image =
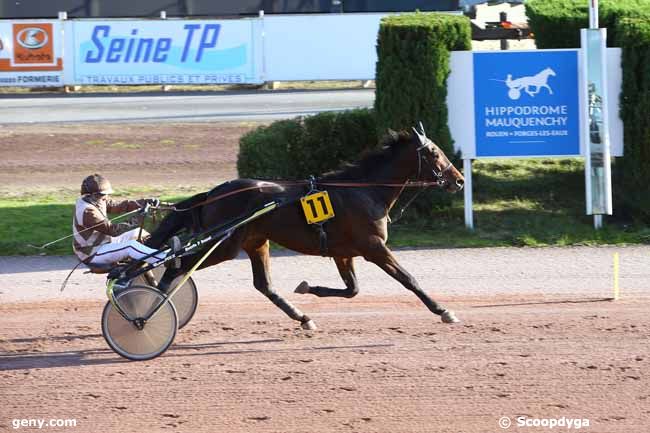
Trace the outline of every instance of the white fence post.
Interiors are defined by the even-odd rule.
[[[469,159],[463,159],[463,168],[465,181],[464,188],[464,203],[465,225],[467,229],[474,230],[473,217],[472,190],[472,160],[468,158]]]

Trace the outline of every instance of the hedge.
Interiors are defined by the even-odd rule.
[[[622,19],[617,25],[617,37],[622,46],[623,86],[621,97],[621,116],[624,121],[624,158],[617,158],[613,173],[615,206],[626,214],[650,222],[650,16],[645,19]]]
[[[390,128],[395,130],[408,129],[422,120],[428,136],[434,140],[448,155],[452,155],[453,143],[448,126],[448,113],[446,103],[450,50],[471,50],[471,30],[469,18],[444,14],[417,12],[413,13],[386,17],[381,20],[378,37],[377,52],[375,109],[377,118],[377,126],[380,133]]]
[[[312,116],[274,122],[268,126],[262,126],[246,134],[241,138],[237,166],[239,177],[275,179],[304,179],[311,175],[317,175],[337,168],[345,161],[354,162],[364,151],[377,146],[376,125],[374,113],[368,109],[359,109],[342,112],[326,112]]]
[[[578,48],[580,44],[580,29],[589,27],[589,9],[587,0],[527,0],[525,4],[529,25],[535,36],[536,45],[538,49],[557,48]],[[617,40],[617,24],[626,17],[650,17],[650,0],[601,0],[599,4],[599,26],[608,28],[608,46],[619,46]]]

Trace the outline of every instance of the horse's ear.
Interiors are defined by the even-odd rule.
[[[418,125],[419,131],[422,136],[426,137],[426,135],[423,124],[420,120],[418,123]]]
[[[418,128],[414,127],[412,129],[417,138],[420,145],[422,147],[426,146],[427,142],[427,139],[422,122],[419,122]]]

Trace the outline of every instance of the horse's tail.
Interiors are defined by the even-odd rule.
[[[202,202],[206,199],[207,193],[203,192],[195,195],[189,198],[174,204],[175,210],[171,211],[161,222],[157,228],[152,233],[146,244],[153,248],[160,248],[165,241],[183,229],[186,229],[194,231],[195,227],[195,214],[198,214],[200,206],[195,209],[191,209],[195,205]]]

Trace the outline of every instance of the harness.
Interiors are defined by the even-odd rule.
[[[330,215],[328,214],[327,209],[322,209],[325,214],[324,218],[316,219],[315,222],[310,222],[308,217],[308,222],[317,230],[319,237],[319,249],[321,256],[326,257],[328,253],[327,234],[325,230],[325,225],[329,219],[330,219],[334,216],[333,209]],[[306,196],[301,199],[306,218],[307,217],[306,198],[310,196],[323,192],[316,188],[316,180],[314,176],[310,176],[308,181],[309,188]],[[321,207],[325,208],[327,207],[325,202],[323,202]],[[329,198],[327,198],[327,202],[329,202]],[[316,214],[315,209],[313,214]],[[329,206],[331,210],[331,204]]]

